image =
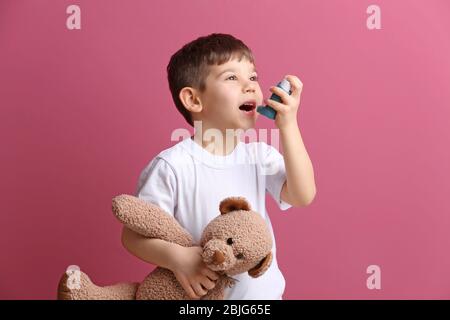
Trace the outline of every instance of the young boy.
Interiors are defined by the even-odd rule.
[[[228,34],[211,34],[188,43],[172,56],[167,68],[169,85],[176,107],[190,125],[201,123],[202,130],[158,154],[141,173],[138,184],[137,196],[158,205],[168,213],[173,215],[198,243],[204,226],[219,214],[218,207],[221,200],[230,196],[243,196],[248,200],[252,208],[265,218],[273,236],[273,231],[265,206],[265,195],[266,189],[276,201],[281,210],[308,205],[315,196],[315,185],[312,165],[302,141],[297,122],[297,114],[302,86],[301,80],[294,76],[286,76],[291,85],[292,95],[287,94],[275,86],[270,90],[279,95],[283,103],[270,100],[264,102],[274,108],[277,112],[275,123],[280,132],[280,136],[283,147],[284,157],[273,147],[263,142],[242,143],[236,134],[230,139],[230,131],[253,129],[258,115],[254,107],[263,105],[263,97],[257,78],[253,56],[249,48],[241,41]],[[201,247],[184,247],[157,239],[148,239],[124,227],[121,241],[129,252],[145,261],[171,270],[191,298],[199,299],[214,287],[217,274],[206,267],[201,260]],[[225,299],[281,299],[285,286],[285,280],[277,264],[275,239],[273,239],[273,260],[269,269],[260,278],[252,278],[247,274],[238,275],[235,286],[226,290]],[[221,139],[211,139],[208,131],[220,134]],[[264,171],[261,167],[273,169]]]

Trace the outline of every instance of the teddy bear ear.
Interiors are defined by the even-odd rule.
[[[260,261],[260,263],[248,271],[248,273],[251,277],[256,278],[260,276],[265,273],[265,272],[269,267],[272,261],[272,254],[270,251],[269,254]]]
[[[221,214],[225,214],[229,212],[239,210],[243,210],[250,211],[251,207],[247,200],[243,197],[230,197],[221,201],[220,205],[219,206],[219,210]]]

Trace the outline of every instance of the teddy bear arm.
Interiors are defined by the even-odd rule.
[[[122,222],[125,226],[142,235],[151,238],[156,238],[175,243],[184,246],[193,246],[193,241],[192,236],[182,227],[174,217],[167,213],[158,206],[136,197],[128,195],[121,195],[113,198],[113,211],[117,219]]]

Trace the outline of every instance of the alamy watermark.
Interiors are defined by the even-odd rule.
[[[377,289],[381,289],[381,268],[377,265],[369,265],[366,270],[367,274],[372,274],[367,278],[366,285],[369,290]]]
[[[80,289],[81,285],[81,272],[79,266],[75,265],[69,265],[66,270],[66,274],[68,277],[66,283],[67,287],[71,290],[78,289]]]
[[[374,4],[367,7],[366,12],[366,13],[371,15],[369,16],[368,16],[366,21],[366,25],[369,30],[380,29],[381,29],[381,10],[379,6]]]
[[[69,30],[81,30],[81,8],[77,5],[73,4],[66,7],[66,12],[69,16],[66,19],[66,28]],[[381,10],[379,6],[375,4],[372,4],[367,7],[366,12],[369,15],[366,20],[366,27],[370,30],[381,29]]]
[[[66,20],[66,25],[67,29],[72,30],[80,30],[81,28],[81,10],[79,6],[77,5],[69,5],[66,9],[66,13],[71,15],[69,15]]]
[[[273,154],[268,160],[266,157],[269,151],[257,142],[263,142],[273,148],[279,153],[279,129],[263,129],[255,129],[253,128],[245,130],[241,129],[226,129],[224,134],[221,130],[214,128],[209,128],[203,131],[202,121],[194,121],[195,137],[199,139],[198,143],[201,143],[204,150],[211,154],[210,158],[217,160],[218,163],[224,163],[224,157],[219,155],[225,150],[228,150],[227,146],[234,146],[236,141],[248,143],[245,157],[236,157],[229,160],[238,165],[244,164],[259,165],[261,175],[272,175],[277,173],[283,169],[282,157],[278,157],[278,154]],[[184,128],[178,128],[173,130],[170,138],[172,142],[179,142],[186,139],[190,139],[191,135],[190,131]]]

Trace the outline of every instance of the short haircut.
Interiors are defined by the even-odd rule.
[[[238,58],[240,60],[244,57],[254,64],[254,58],[250,49],[240,40],[229,34],[214,33],[207,36],[200,37],[186,44],[174,54],[173,54],[167,67],[167,75],[170,89],[173,100],[178,110],[190,125],[194,127],[191,114],[184,106],[179,98],[179,94],[182,88],[187,87],[191,87],[203,92],[206,88],[205,81],[209,73],[209,66],[214,65],[220,65],[227,62],[233,58]]]

